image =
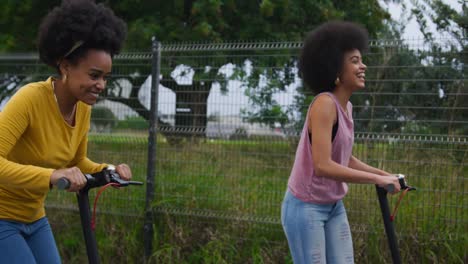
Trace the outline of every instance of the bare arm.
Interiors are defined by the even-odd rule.
[[[385,176],[391,176],[392,174],[390,173],[371,166],[363,162],[357,158],[353,156],[352,155],[349,161],[349,167],[357,170],[364,171],[380,175]]]
[[[361,183],[372,183],[384,187],[390,184],[392,184],[399,188],[397,177],[382,177],[374,170],[368,171],[364,170],[360,170],[355,167],[349,167],[343,166],[333,161],[331,157],[332,147],[330,136],[332,132],[332,128],[337,116],[336,108],[333,99],[328,96],[320,96],[315,101],[309,113],[309,129],[312,135],[312,145],[313,161],[315,170],[319,176],[330,178],[344,182]],[[354,160],[353,164],[357,164]],[[399,189],[394,191],[399,191]]]

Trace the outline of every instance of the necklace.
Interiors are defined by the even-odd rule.
[[[62,112],[62,116],[67,122],[71,122],[73,119],[75,113],[76,107],[76,103],[75,103],[71,112],[68,116],[65,116]],[[53,94],[54,94],[55,101],[56,101],[60,111],[60,105],[59,105],[55,90],[55,83],[56,82],[52,81]]]

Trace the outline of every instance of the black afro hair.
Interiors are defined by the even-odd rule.
[[[106,51],[112,56],[119,53],[126,36],[126,25],[124,21],[116,16],[111,9],[101,4],[97,4],[93,1],[89,0],[64,0],[61,5],[54,8],[43,20],[39,28],[38,37],[38,48],[40,59],[46,64],[58,69],[58,65],[61,60],[65,58],[73,63],[84,56],[89,49],[94,49]],[[83,43],[78,46],[77,43]],[[76,49],[71,49],[75,46]]]
[[[357,49],[362,53],[368,49],[368,33],[365,28],[357,24],[351,22],[337,21],[333,21],[322,24],[314,30],[308,33],[304,41],[304,45],[300,55],[298,64],[299,70],[299,74],[305,85],[315,94],[328,91],[333,91],[335,87],[334,83],[336,79],[340,74],[342,70],[344,54],[349,51]]]

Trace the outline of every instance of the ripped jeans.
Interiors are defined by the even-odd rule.
[[[342,201],[341,200],[333,204],[316,204],[304,202],[298,199],[287,190],[282,204],[281,215],[282,224],[286,235],[293,260],[295,264],[323,263],[334,264],[354,263],[352,239],[346,212]]]

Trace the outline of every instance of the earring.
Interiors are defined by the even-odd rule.
[[[341,82],[340,81],[339,77],[337,77],[334,83],[335,83],[336,86],[339,86],[337,85]]]
[[[62,78],[62,82],[65,83],[67,80],[67,76],[65,73]]]

